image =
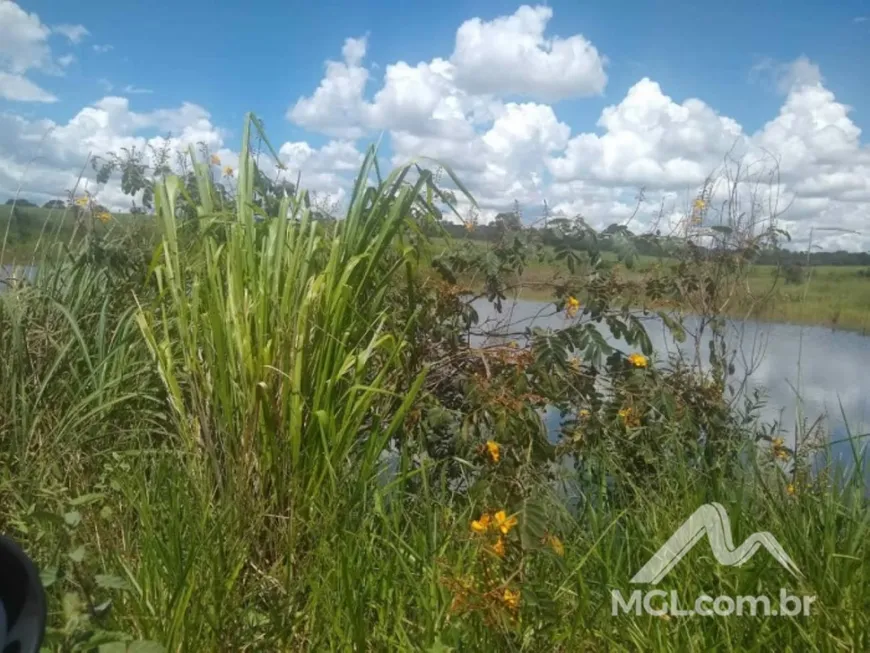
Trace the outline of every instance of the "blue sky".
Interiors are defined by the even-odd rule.
[[[286,143],[287,156],[315,170],[310,177],[323,193],[344,180],[356,153],[385,132],[383,155],[433,154],[467,172],[476,193],[484,197],[482,220],[517,195],[523,205],[543,198],[606,223],[624,213],[637,186],[676,203],[676,191],[696,192],[702,167],[714,165],[734,139],[775,151],[790,166],[787,189],[798,201],[792,217],[799,232],[810,220],[841,221],[850,229],[868,216],[870,186],[860,182],[870,162],[870,0],[844,0],[834,3],[736,0],[730,3],[666,2],[550,2],[536,8],[503,1],[258,3],[186,1],[64,3],[53,0],[20,1],[15,16],[38,26],[27,46],[37,48],[27,62],[0,46],[0,110],[16,135],[0,139],[0,159],[21,160],[39,129],[62,126],[53,160],[69,165],[76,149],[62,138],[111,147],[188,126],[231,160],[245,111],[260,114],[276,147]],[[542,65],[523,76],[517,55],[510,52],[510,30],[521,24],[521,34],[537,44]],[[417,68],[417,85],[395,86],[395,103],[378,105],[377,92],[391,89],[384,74],[402,62]],[[562,73],[550,46],[556,38],[575,45],[577,69]],[[458,56],[458,33],[474,22],[491,43],[472,45],[465,60]],[[47,169],[29,187],[43,194],[56,182]],[[317,88],[346,85],[342,102]],[[348,38],[357,39],[358,56],[342,59]],[[432,93],[432,105],[413,107],[413,95]],[[326,72],[326,61],[345,62],[335,79]],[[291,111],[301,97],[311,100],[308,113]],[[364,92],[352,85],[360,75],[368,77]],[[444,111],[461,111],[462,117],[446,120]],[[126,98],[122,104],[102,101],[107,96]],[[7,194],[15,178],[0,182]],[[468,165],[462,157],[486,160]]]
[[[287,105],[317,86],[325,60],[337,58],[344,38],[369,34],[369,60],[382,66],[401,59],[412,63],[450,54],[457,26],[473,16],[489,19],[514,12],[520,3],[500,1],[379,2],[259,2],[254,8],[248,2],[191,0],[136,3],[95,0],[85,3],[60,3],[55,0],[36,0],[18,3],[48,23],[83,23],[91,33],[86,44],[110,44],[114,48],[104,55],[82,48],[79,63],[52,86],[63,101],[47,108],[43,114],[58,120],[68,118],[77,108],[107,94],[99,79],[109,80],[118,91],[127,85],[155,90],[153,95],[136,97],[136,107],[145,110],[189,100],[208,108],[219,124],[234,129],[249,109],[261,115],[277,139],[300,137],[304,133],[283,120]],[[766,59],[785,62],[804,54],[817,63],[838,99],[854,108],[853,119],[867,134],[870,110],[870,21],[855,23],[855,18],[870,17],[870,2],[863,0],[816,1],[796,0],[738,0],[728,3],[636,1],[618,2],[549,2],[555,13],[550,32],[557,35],[584,34],[610,59],[608,86],[603,96],[560,102],[560,118],[593,126],[603,107],[620,99],[631,85],[645,75],[657,81],[676,100],[697,96],[754,131],[775,113],[781,101],[771,87],[753,78],[752,68]]]

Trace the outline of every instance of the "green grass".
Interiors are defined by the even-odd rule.
[[[590,466],[559,477],[578,498],[578,510],[568,510],[550,480],[533,484],[538,508],[516,506],[521,522],[509,535],[505,562],[494,559],[468,527],[498,496],[488,494],[488,467],[457,455],[439,459],[423,454],[410,423],[415,413],[429,419],[424,384],[433,367],[416,335],[431,318],[415,285],[417,225],[406,216],[424,179],[409,186],[402,168],[378,185],[371,153],[366,157],[345,219],[327,231],[295,197],[284,200],[294,219],[255,222],[252,212],[253,163],[246,152],[252,121],[246,123],[235,205],[222,206],[210,191],[205,166],[197,165],[202,199],[200,220],[186,224],[177,220],[178,182],[171,178],[156,189],[157,248],[138,253],[111,237],[73,249],[70,256],[44,259],[34,283],[0,292],[0,529],[21,540],[42,568],[50,599],[48,650],[151,650],[127,642],[151,641],[170,651],[635,651],[860,651],[870,646],[870,514],[861,478],[804,478],[792,497],[785,489],[789,478],[755,444],[752,431],[734,445],[742,467],[727,455],[702,464],[681,445],[651,452],[659,463],[643,476],[621,466],[618,450],[588,448]],[[703,542],[659,586],[687,598],[696,594],[776,594],[780,587],[818,596],[812,618],[675,618],[611,616],[611,589],[629,593],[631,577],[698,505],[716,501],[728,509],[736,543],[756,531],[771,531],[803,573],[794,580],[762,551],[740,569],[718,566]],[[529,477],[511,472],[533,454],[506,444],[496,475],[528,485]],[[534,531],[532,521],[563,539],[564,557],[521,538]],[[464,614],[452,610],[458,594],[478,597],[481,608]],[[471,491],[447,479],[447,464],[459,464]],[[500,599],[506,587],[520,593],[518,612],[511,612]],[[464,427],[451,436],[458,442],[473,437]],[[391,457],[396,469],[385,476],[383,459]],[[625,433],[614,427],[612,443],[625,442]],[[504,423],[491,436],[507,437]]]
[[[39,259],[47,246],[52,243],[62,243],[72,247],[80,242],[87,230],[83,221],[77,219],[74,212],[69,209],[48,209],[40,207],[16,207],[17,219],[11,219],[13,206],[5,204],[0,206],[0,245],[5,243],[5,248],[0,246],[0,264],[21,264]],[[120,213],[116,213],[108,226],[97,226],[101,233],[115,232],[146,228],[153,224],[153,219],[149,216],[143,216]]]
[[[862,266],[811,266],[802,283],[786,284],[781,270],[771,265],[755,265],[750,268],[747,281],[752,294],[756,299],[750,311],[747,306],[750,300],[734,302],[729,314],[738,317],[748,317],[765,321],[800,324],[855,331],[866,334],[870,325],[870,276],[860,276],[867,269]],[[518,290],[515,295],[524,299],[543,301],[552,300],[552,285],[554,280],[564,281],[570,278],[563,266],[545,260],[531,259],[521,278],[517,280]],[[619,263],[615,253],[605,251],[601,257],[607,265],[615,267],[623,278],[640,281],[645,274],[657,266],[667,265],[667,261],[646,255],[638,256],[633,268],[629,269]],[[479,241],[467,241],[482,252],[492,245]],[[435,251],[445,251],[446,245],[443,241],[435,240]]]

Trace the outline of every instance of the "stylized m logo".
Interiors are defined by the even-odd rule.
[[[768,532],[753,533],[737,548],[733,543],[729,518],[723,506],[717,503],[704,504],[690,516],[670,538],[632,578],[630,583],[658,584],[706,533],[715,558],[720,564],[728,566],[740,566],[750,559],[762,545],[781,565],[793,575],[797,576],[802,574],[795,564],[774,537]]]

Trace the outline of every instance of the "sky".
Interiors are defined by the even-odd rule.
[[[476,197],[478,210],[463,202],[459,210],[482,223],[519,203],[527,222],[541,215],[544,200],[553,212],[582,216],[597,228],[631,219],[634,230],[682,220],[701,191],[713,206],[735,190],[731,206],[774,216],[798,246],[870,250],[870,0],[703,3],[683,1],[559,2],[526,5],[503,1],[367,2],[256,3],[154,0],[150,3],[26,1],[0,0],[0,199],[19,195],[37,201],[66,196],[89,158],[126,148],[165,144],[177,150],[202,142],[228,166],[235,167],[244,113],[251,111],[261,117],[288,173],[327,201],[341,206],[366,147],[378,142],[381,161],[395,166],[424,155],[450,166]],[[86,189],[115,211],[131,206],[115,179],[100,187],[86,167]],[[640,188],[644,198],[635,216]]]

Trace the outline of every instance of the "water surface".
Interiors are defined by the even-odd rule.
[[[870,338],[855,333],[808,326],[748,321],[729,321],[726,340],[736,370],[730,382],[743,393],[762,392],[766,402],[759,408],[762,421],[776,424],[787,445],[794,446],[796,436],[818,420],[830,442],[833,457],[849,467],[853,460],[851,445],[845,441],[850,432],[853,438],[867,433],[870,403]],[[572,323],[563,312],[556,314],[552,303],[518,300],[504,304],[501,315],[487,301],[474,304],[483,327],[503,329],[508,332],[518,332],[528,327],[563,328]],[[694,357],[695,345],[692,336],[678,344],[658,317],[651,316],[643,319],[659,361],[665,360],[672,354]],[[627,353],[631,351],[623,341],[613,337],[604,324],[599,328],[610,344]],[[700,324],[698,318],[686,318],[685,324],[689,333],[696,333]],[[702,361],[706,363],[709,339],[708,335],[702,342]],[[868,437],[858,437],[859,448],[868,442]],[[865,476],[870,480],[870,465],[865,464]],[[558,415],[551,415],[550,420],[558,420]]]

